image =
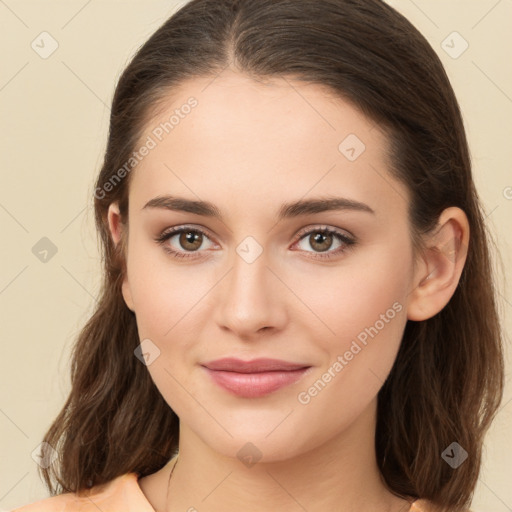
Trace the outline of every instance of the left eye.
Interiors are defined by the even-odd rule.
[[[314,250],[315,256],[313,257],[322,258],[328,258],[333,257],[343,252],[355,244],[355,240],[344,234],[335,230],[324,228],[320,229],[316,229],[310,230],[302,235],[297,243],[299,246],[301,242],[307,241]],[[339,241],[335,250],[330,250],[335,241]]]

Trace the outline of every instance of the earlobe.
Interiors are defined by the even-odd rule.
[[[433,317],[444,308],[454,294],[459,282],[466,261],[469,238],[469,225],[466,215],[460,208],[451,207],[444,210],[440,216],[436,230],[426,240],[426,249],[422,255],[422,263],[418,265],[414,279],[415,286],[411,293],[407,311],[407,319],[415,321],[421,321]]]
[[[129,284],[127,275],[125,275],[123,280],[122,287],[122,292],[123,298],[127,306],[131,311],[135,313],[134,305],[133,303],[131,291]]]
[[[107,216],[109,229],[114,243],[117,247],[122,241],[123,234],[122,230],[124,227],[121,221],[121,217],[118,204],[116,203],[110,203]],[[128,277],[127,269],[125,269],[122,285],[122,292],[123,298],[128,308],[133,312],[135,312]],[[128,250],[126,246],[124,250]],[[126,255],[122,256],[126,258]]]

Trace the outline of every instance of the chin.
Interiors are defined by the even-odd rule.
[[[199,439],[217,453],[225,457],[239,459],[246,467],[250,467],[255,463],[274,463],[287,461],[310,451],[327,441],[325,427],[314,428],[313,424],[306,417],[299,418],[296,411],[290,414],[291,408],[285,413],[281,412],[272,414],[258,414],[254,411],[250,414],[243,410],[238,417],[231,412],[230,421],[222,421],[223,429],[213,420],[206,423],[200,421],[194,422],[189,427]]]

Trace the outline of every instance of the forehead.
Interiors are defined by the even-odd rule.
[[[351,105],[324,86],[285,78],[258,80],[227,70],[218,76],[197,78],[184,82],[169,95],[169,101],[147,125],[141,142],[151,139],[153,147],[137,166],[131,186],[130,195],[142,208],[142,201],[164,193],[205,198],[214,203],[238,200],[242,204],[241,196],[268,205],[296,199],[311,193],[316,195],[337,192],[356,200],[364,198],[377,204],[396,195],[400,184],[389,187],[387,144],[385,132]]]
[[[168,119],[175,108],[179,109],[191,95],[197,100],[198,106],[192,111],[188,125],[187,138],[196,135],[202,142],[217,139],[224,135],[229,136],[224,143],[234,140],[238,148],[245,141],[245,150],[254,146],[253,141],[272,142],[274,146],[280,141],[301,143],[311,140],[317,148],[320,140],[324,140],[326,147],[337,149],[339,136],[346,130],[368,136],[367,131],[376,127],[374,123],[328,88],[319,84],[308,83],[284,77],[276,77],[264,79],[257,79],[228,70],[218,76],[198,78],[183,83],[173,92],[173,102],[150,124],[158,125],[159,121]],[[177,135],[184,129],[175,131],[172,135]],[[376,142],[381,143],[377,134]],[[296,153],[301,149],[297,146]]]

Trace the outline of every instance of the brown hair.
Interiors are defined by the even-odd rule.
[[[494,278],[488,247],[492,240],[484,224],[484,217],[472,178],[468,145],[458,104],[440,60],[425,38],[401,15],[381,0],[192,0],[166,21],[138,51],[119,79],[113,100],[107,149],[97,183],[94,203],[97,228],[103,244],[104,279],[98,307],[78,337],[72,360],[72,388],[65,405],[43,439],[59,452],[58,463],[41,472],[52,494],[79,491],[132,471],[144,476],[159,470],[178,449],[178,418],[163,399],[146,369],[133,354],[139,342],[135,317],[122,298],[121,285],[125,270],[124,245],[114,246],[107,224],[107,209],[112,202],[119,201],[123,222],[127,223],[129,175],[112,187],[104,187],[131,156],[149,119],[161,107],[174,89],[186,79],[216,75],[228,66],[253,77],[288,77],[325,86],[386,129],[393,166],[390,172],[407,186],[411,195],[409,217],[415,246],[421,248],[421,236],[435,228],[442,209],[456,205],[467,214],[471,236],[466,263],[457,289],[444,310],[423,322],[408,321],[393,369],[379,393],[376,441],[377,460],[386,483],[395,494],[432,500],[442,510],[458,511],[470,504],[480,469],[483,439],[502,398],[504,375],[501,332],[493,284]],[[440,455],[455,440],[468,452],[468,461],[453,470]]]

